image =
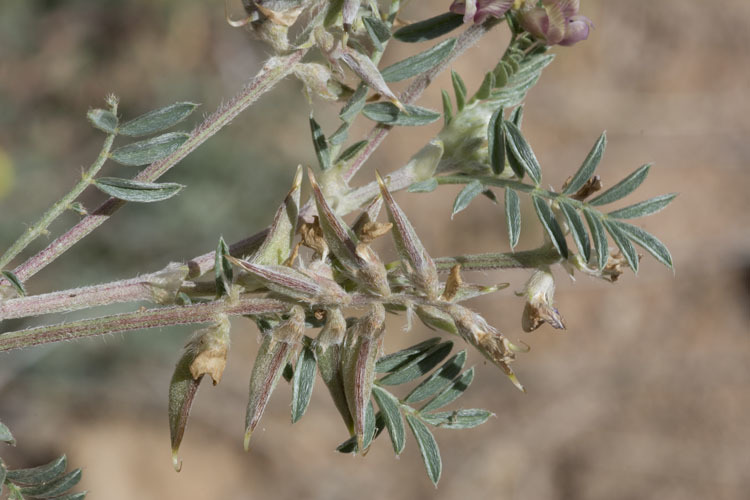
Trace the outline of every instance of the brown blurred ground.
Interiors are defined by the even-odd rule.
[[[170,469],[165,388],[186,331],[152,332],[0,356],[0,418],[13,428],[20,447],[2,455],[11,466],[35,464],[63,452],[84,469],[83,485],[94,499],[386,498],[615,499],[744,499],[750,497],[750,341],[748,336],[750,275],[748,103],[750,4],[744,1],[707,2],[602,0],[581,2],[597,26],[588,42],[556,50],[559,57],[530,95],[523,127],[545,169],[545,181],[557,187],[576,167],[602,129],[608,130],[609,146],[600,172],[610,185],[646,161],[656,164],[637,198],[669,192],[682,193],[668,210],[641,222],[671,248],[677,268],[673,274],[646,256],[637,279],[628,273],[615,286],[580,277],[573,284],[560,272],[557,301],[569,327],[564,335],[546,329],[520,336],[521,301],[510,293],[522,285],[524,272],[472,276],[482,282],[513,281],[512,289],[471,304],[504,332],[533,346],[515,366],[529,393],[521,394],[473,352],[478,376],[461,405],[487,407],[498,416],[477,430],[436,432],[445,464],[439,490],[430,485],[412,440],[400,459],[394,459],[387,439],[379,440],[365,459],[342,456],[333,450],[345,435],[326,393],[318,386],[305,419],[290,429],[288,386],[279,386],[248,455],[240,451],[247,379],[256,346],[256,330],[237,320],[229,368],[220,387],[201,390],[181,454],[185,465],[179,476]],[[0,149],[10,160],[0,167],[0,187],[12,166],[14,189],[0,195],[0,230],[6,244],[51,202],[94,155],[99,145],[81,117],[109,91],[117,91],[129,115],[178,99],[201,101],[206,114],[256,70],[265,55],[240,32],[227,27],[218,2],[77,1],[72,2],[6,0],[0,7]],[[313,161],[299,86],[288,82],[238,120],[201,155],[171,172],[168,178],[193,186],[180,199],[155,206],[126,208],[103,229],[29,284],[36,291],[120,278],[209,250],[220,232],[233,241],[265,222],[297,163]],[[399,196],[417,226],[433,255],[506,249],[501,210],[480,199],[450,223],[447,196]],[[455,65],[473,89],[498,55],[505,37],[501,28]],[[392,135],[370,166],[388,172],[437,129]],[[429,336],[422,326],[404,334],[395,320],[386,343],[391,350]],[[420,104],[439,108],[439,88],[450,85],[443,77]],[[414,2],[407,14],[415,19],[435,11]],[[521,246],[538,243],[529,227]],[[399,46],[389,60],[407,55]],[[189,204],[192,196],[203,196],[201,205]],[[280,127],[270,129],[269,112]]]

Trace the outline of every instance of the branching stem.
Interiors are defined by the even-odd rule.
[[[19,239],[15,241],[11,247],[0,257],[0,270],[6,266],[31,243],[38,237],[45,233],[50,224],[60,216],[65,210],[69,209],[71,205],[90,184],[108,158],[115,136],[115,134],[108,134],[102,148],[96,160],[82,176],[81,180],[74,186],[72,190],[45,212],[41,218],[32,226],[27,229]],[[116,106],[112,111],[116,114]],[[23,278],[15,274],[23,281]]]
[[[135,177],[136,181],[153,182],[229,123],[238,115],[291,72],[295,64],[301,60],[307,50],[302,49],[286,55],[273,58],[267,62],[258,74],[234,97],[210,116],[192,132],[189,138],[172,154],[152,164]],[[38,253],[16,268],[14,272],[20,281],[23,283],[103,223],[127,202],[111,197],[89,215]]]

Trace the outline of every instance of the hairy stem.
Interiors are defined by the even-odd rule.
[[[229,123],[239,114],[290,73],[295,65],[306,54],[306,48],[284,56],[275,57],[269,60],[248,85],[228,102],[222,106],[193,131],[188,139],[172,154],[152,164],[137,175],[134,180],[146,182],[153,182]],[[40,252],[16,268],[14,272],[20,281],[24,282],[50,263],[107,220],[127,202],[114,198],[110,198],[72,228],[56,239]]]
[[[217,301],[187,306],[174,306],[120,314],[53,325],[36,327],[0,335],[0,352],[43,344],[107,334],[168,326],[212,322],[218,314],[240,315],[274,313],[282,312],[289,308],[289,304],[277,300],[269,299],[247,298],[235,302]]]
[[[51,223],[55,220],[66,210],[70,208],[70,206],[91,183],[93,179],[107,160],[116,134],[109,134],[106,138],[103,146],[96,160],[82,176],[81,180],[74,186],[72,190],[45,212],[41,218],[32,226],[27,229],[20,238],[13,243],[0,258],[0,269],[4,268],[9,262],[25,249],[28,245],[45,232]],[[116,106],[112,111],[116,114]]]
[[[0,304],[0,320],[27,317],[53,313],[74,311],[118,303],[139,302],[157,302],[162,290],[157,281],[162,272],[158,272],[131,279],[8,300]],[[520,268],[535,268],[561,262],[561,257],[551,245],[546,245],[536,249],[511,253],[489,253],[435,258],[439,272],[448,272],[453,266],[460,264],[466,271]],[[211,297],[216,295],[215,282],[203,282],[183,281],[178,290],[192,297]],[[366,299],[358,298],[356,303],[362,302]]]

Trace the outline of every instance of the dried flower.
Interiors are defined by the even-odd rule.
[[[513,6],[514,0],[455,0],[450,7],[451,12],[464,15],[464,23],[472,22],[478,24],[483,22],[489,17],[501,17]]]
[[[563,320],[557,309],[553,305],[554,287],[555,289],[554,279],[551,273],[547,270],[537,270],[532,276],[527,283],[523,293],[526,298],[526,304],[524,308],[522,319],[522,327],[524,331],[529,332],[536,330],[544,322],[557,329],[566,329]]]
[[[542,6],[536,6],[536,2],[525,2],[520,11],[520,22],[524,29],[536,37],[545,41],[547,45],[557,45],[569,46],[588,38],[589,32],[594,23],[588,18],[578,13],[580,7],[579,0],[542,0]]]

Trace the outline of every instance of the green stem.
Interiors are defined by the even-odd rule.
[[[152,164],[137,175],[134,180],[145,182],[153,182],[229,123],[238,115],[291,72],[295,64],[301,60],[308,49],[302,49],[287,55],[271,58],[247,86],[227,103],[219,108],[191,133],[190,137],[172,154]],[[23,283],[103,223],[120,208],[127,203],[122,200],[110,198],[89,215],[64,234],[57,238],[44,249],[18,267],[13,271]]]
[[[540,266],[546,266],[561,262],[562,258],[552,245],[545,245],[537,249],[512,253],[489,253],[468,255],[453,257],[446,257],[436,258],[435,262],[440,272],[446,272],[456,265],[461,265],[461,269],[466,271],[520,268],[536,268]]]
[[[106,138],[103,146],[96,160],[82,176],[81,180],[74,186],[72,190],[45,212],[41,218],[32,226],[27,229],[24,233],[0,258],[0,269],[4,268],[8,263],[20,253],[39,236],[45,233],[50,224],[62,214],[80,195],[91,183],[108,158],[113,142],[115,138],[115,134],[109,134]],[[111,111],[116,114],[116,105]]]
[[[590,205],[565,194],[547,190],[531,185],[523,183],[519,181],[488,176],[471,176],[455,175],[453,176],[439,176],[435,178],[440,185],[447,184],[468,184],[475,180],[479,180],[482,184],[486,186],[507,187],[519,191],[543,197],[554,202],[560,199],[564,199],[569,203],[579,209],[590,206]]]

